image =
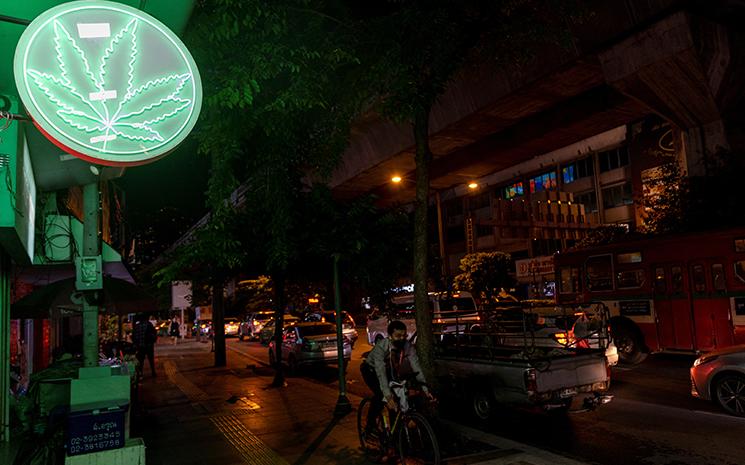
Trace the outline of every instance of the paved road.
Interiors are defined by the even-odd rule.
[[[639,464],[644,465],[745,465],[745,419],[722,415],[714,405],[691,397],[688,371],[694,356],[658,354],[651,356],[637,367],[614,369],[611,391],[615,400],[596,411],[559,416],[516,410],[501,410],[490,423],[478,423],[461,414],[448,414],[477,428],[538,447],[600,464],[615,465]],[[348,371],[348,391],[365,396],[367,390],[359,374],[360,355],[371,348],[361,338],[353,351],[353,358]],[[229,346],[263,361],[267,360],[268,350],[257,343],[229,340]],[[337,372],[332,368],[311,371],[302,375],[320,383],[336,387]]]

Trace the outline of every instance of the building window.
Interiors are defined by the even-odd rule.
[[[468,199],[470,209],[473,210],[490,207],[490,193],[489,192],[472,197]]]
[[[450,201],[445,204],[444,211],[446,217],[450,218],[458,216],[463,214],[463,203],[461,197]]]
[[[556,173],[552,171],[535,177],[529,180],[530,192],[535,193],[540,192],[546,190],[555,190],[557,186]]]
[[[459,226],[454,226],[448,227],[446,231],[446,235],[447,243],[451,244],[455,243],[464,242],[465,240],[465,233],[464,229],[462,225],[457,225]]]
[[[598,212],[596,192],[593,190],[590,191],[576,194],[573,197],[575,203],[583,205],[585,208],[586,213]]]
[[[477,237],[481,237],[492,236],[494,235],[494,231],[492,226],[486,225],[476,225],[476,233]]]
[[[606,188],[602,190],[603,200],[603,207],[607,209],[615,207],[633,204],[632,187],[630,182],[626,182],[626,183]]]
[[[587,158],[573,162],[562,167],[562,176],[564,184],[568,184],[582,178],[589,177],[594,175],[594,165],[592,157],[587,157]]]
[[[523,182],[518,182],[508,186],[504,190],[504,199],[511,199],[524,194],[523,186]]]
[[[622,146],[614,149],[598,153],[599,170],[601,173],[609,171],[628,165],[629,163],[628,151],[626,146]]]

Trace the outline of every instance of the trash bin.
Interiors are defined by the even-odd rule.
[[[68,414],[65,444],[68,456],[83,454],[124,447],[125,442],[125,415],[128,409],[128,405],[124,405],[72,411]]]

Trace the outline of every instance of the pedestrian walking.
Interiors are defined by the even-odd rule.
[[[138,361],[137,371],[141,377],[144,369],[144,362],[147,357],[149,362],[152,376],[155,377],[156,373],[154,361],[154,346],[157,340],[157,333],[154,326],[151,324],[146,315],[140,315],[137,319],[132,335],[132,341],[136,349],[136,357]]]
[[[170,326],[170,330],[169,334],[173,339],[173,344],[176,345],[180,336],[180,322],[178,321],[178,317],[173,316]]]

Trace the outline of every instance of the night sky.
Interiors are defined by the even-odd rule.
[[[150,164],[128,168],[122,178],[116,182],[125,190],[128,214],[127,219],[134,234],[146,226],[152,216],[162,209],[168,207],[174,208],[185,217],[194,219],[193,223],[205,213],[205,198],[209,169],[209,159],[204,155],[196,154],[196,144],[188,140],[172,153]]]

